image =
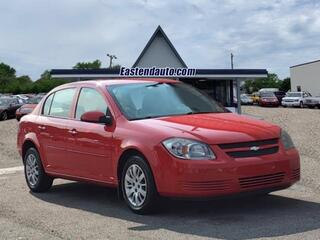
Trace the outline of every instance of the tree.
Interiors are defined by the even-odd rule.
[[[290,90],[291,88],[291,80],[288,76],[287,78],[283,79],[280,84],[279,90],[286,92]]]
[[[5,89],[6,87],[12,79],[16,78],[15,77],[16,70],[8,65],[4,63],[0,63],[0,92],[5,92]]]
[[[262,88],[279,88],[281,81],[275,73],[271,73],[269,74],[268,74],[267,78],[265,78],[254,80],[249,80],[245,82],[244,87],[247,93],[250,93],[258,91]]]
[[[100,60],[96,60],[92,62],[79,62],[72,68],[75,69],[100,69],[101,67],[101,62]]]
[[[68,81],[64,79],[60,79],[52,78],[49,70],[45,70],[41,75],[40,79],[39,79],[33,83],[32,88],[32,92],[37,93],[41,93],[48,92],[54,88],[60,85],[67,83]]]
[[[7,77],[12,78],[10,77],[15,77],[16,70],[8,65],[4,63],[0,63],[0,77]]]

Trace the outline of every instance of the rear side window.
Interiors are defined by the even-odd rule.
[[[62,117],[66,118],[69,117],[71,109],[72,102],[75,94],[76,90],[75,88],[68,88],[70,89],[66,89],[55,92],[48,115],[51,116],[58,117]]]
[[[43,114],[45,115],[49,115],[50,111],[50,109],[52,101],[54,94],[51,94],[46,100],[44,104],[43,110]]]
[[[92,88],[82,88],[80,93],[79,96],[76,111],[76,116],[75,116],[77,120],[80,120],[81,116],[86,112],[93,111],[98,111],[102,112],[106,114],[108,109],[107,105],[102,95],[96,90]]]

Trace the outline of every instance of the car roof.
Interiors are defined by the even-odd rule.
[[[176,80],[163,78],[129,78],[121,79],[106,79],[90,80],[73,82],[62,85],[61,86],[61,87],[65,87],[83,85],[87,85],[102,86],[100,85],[108,86],[121,84],[125,84],[144,83],[152,82],[157,83],[176,83],[181,82]]]

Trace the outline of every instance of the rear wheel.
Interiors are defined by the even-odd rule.
[[[157,199],[157,192],[152,173],[150,168],[143,157],[136,155],[130,157],[125,164],[122,172],[121,185],[122,192],[126,203],[132,211],[138,214],[144,214],[152,211]]]
[[[0,116],[0,120],[7,120],[8,119],[8,115],[7,111],[3,111],[5,112],[2,112]]]
[[[27,150],[27,151],[24,157],[24,168],[25,176],[27,184],[31,191],[36,192],[42,192],[46,191],[51,188],[53,181],[53,179],[45,173],[41,161],[38,151],[34,148],[32,147]]]

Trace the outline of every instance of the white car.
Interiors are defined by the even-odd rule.
[[[315,108],[316,107],[320,109],[320,96],[315,96],[317,97],[308,97],[306,98],[304,103],[307,107],[311,108]]]
[[[311,94],[307,92],[288,92],[284,98],[283,98],[281,103],[283,107],[299,107],[303,108],[306,104],[306,98],[311,97]]]

